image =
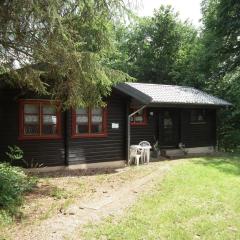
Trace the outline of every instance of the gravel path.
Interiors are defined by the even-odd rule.
[[[148,191],[153,187],[155,182],[161,180],[165,175],[177,161],[168,162],[150,174],[127,184],[123,187],[116,189],[106,188],[98,190],[91,198],[92,199],[87,198],[70,206],[67,210],[59,212],[57,215],[41,222],[38,225],[30,226],[17,234],[18,235],[12,236],[17,240],[50,240],[79,239],[79,236],[75,236],[75,232],[79,230],[80,227],[91,222],[95,223],[100,221],[106,217],[112,215],[121,215],[125,209],[133,204],[139,196],[141,194]]]

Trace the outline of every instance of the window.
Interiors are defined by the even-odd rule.
[[[200,109],[194,109],[196,110],[191,110],[190,123],[193,124],[205,124],[206,122],[206,118],[205,114],[206,115],[204,110]]]
[[[51,102],[48,100],[20,100],[20,109],[19,113],[20,127],[19,125],[20,133],[20,139],[48,139],[57,138],[61,137],[60,120],[61,115],[57,108],[57,102]]]
[[[97,107],[95,108],[79,108],[73,111],[72,112],[72,136],[75,137],[102,137],[107,135],[107,124],[106,113],[107,113],[106,109],[105,109]]]
[[[130,120],[131,121],[131,125],[145,125],[147,124],[147,120],[146,109],[144,109],[140,111],[133,115]],[[132,113],[136,111],[138,109],[131,109],[130,112]]]
[[[173,121],[171,116],[169,112],[167,111],[164,112],[164,116],[163,123],[164,129],[172,129],[173,125]]]

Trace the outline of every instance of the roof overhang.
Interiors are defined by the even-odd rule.
[[[115,88],[139,102],[141,104],[147,105],[153,107],[165,107],[188,108],[192,107],[197,108],[199,107],[214,108],[228,107],[233,105],[226,101],[194,88],[189,87],[168,85],[140,83],[122,83],[115,86]]]
[[[152,98],[146,94],[145,95],[142,91],[136,90],[138,89],[133,88],[127,84],[125,83],[121,83],[117,85],[116,84],[115,88],[129,96],[135,99],[141,103],[147,105],[151,103],[152,102]]]

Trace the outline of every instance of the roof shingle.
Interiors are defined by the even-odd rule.
[[[196,105],[201,105],[224,106],[230,106],[230,103],[217,97],[211,95],[204,92],[191,87],[171,85],[153,84],[145,83],[123,83],[116,86],[116,88],[125,93],[145,104],[173,104]]]

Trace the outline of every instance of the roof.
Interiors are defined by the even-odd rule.
[[[151,104],[172,105],[170,104],[178,105],[176,104],[183,105],[198,105],[221,106],[231,106],[232,104],[226,101],[219,98],[206,93],[195,88],[191,87],[172,85],[153,84],[147,83],[125,83],[117,84],[116,88],[122,92],[134,98],[144,104]]]

